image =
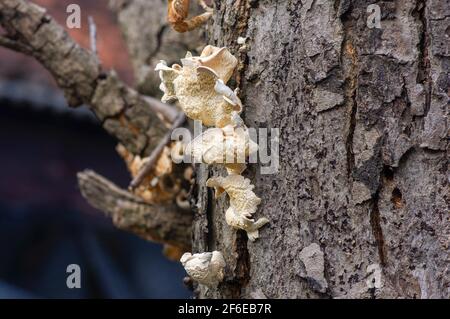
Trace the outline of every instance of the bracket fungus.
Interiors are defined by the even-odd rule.
[[[195,254],[187,253],[183,254],[180,260],[187,273],[191,278],[199,283],[211,288],[216,288],[221,281],[223,280],[224,276],[224,269],[226,265],[222,253],[218,251],[214,251],[212,252],[208,252]]]
[[[222,128],[211,128],[207,130],[202,134],[186,145],[184,153],[190,155],[195,162],[205,163],[209,165],[216,164],[223,164],[226,168],[229,174],[241,174],[246,167],[245,163],[247,158],[251,155],[256,153],[258,149],[258,145],[252,140],[246,127],[234,127],[230,124]]]
[[[176,101],[189,118],[201,121],[203,125],[212,127],[185,146],[184,153],[194,159],[194,162],[201,162],[209,165],[216,164],[223,164],[226,168],[229,176],[212,178],[207,181],[207,187],[215,187],[217,198],[222,192],[227,192],[230,198],[230,206],[227,210],[225,216],[227,224],[234,228],[245,230],[250,240],[254,242],[259,236],[259,228],[270,221],[265,217],[255,221],[252,217],[261,201],[252,191],[254,187],[249,180],[240,175],[246,167],[245,163],[247,158],[257,152],[258,148],[257,144],[250,139],[249,130],[239,115],[243,109],[242,103],[238,96],[238,89],[233,91],[227,84],[238,64],[238,60],[225,48],[220,48],[209,45],[204,48],[200,56],[194,56],[189,52],[181,62],[182,66],[175,64],[169,67],[165,61],[161,61],[156,67],[162,82],[160,88],[164,93],[162,102]]]
[[[182,66],[175,64],[169,67],[165,61],[161,61],[154,69],[159,72],[162,83],[160,88],[164,93],[161,101],[166,102],[178,100],[179,104],[181,108],[190,119],[202,121],[202,124],[206,126],[223,127],[233,123],[232,112],[242,113],[242,104],[238,96],[236,91],[231,90],[226,84],[232,75],[238,63],[237,59],[225,48],[220,48],[209,45],[205,47],[200,56],[193,56],[189,51],[184,59],[181,59]]]
[[[226,212],[225,217],[227,224],[234,228],[245,230],[250,240],[255,241],[259,236],[259,229],[270,221],[267,218],[263,217],[256,221],[251,218],[256,211],[261,199],[255,195],[253,191],[254,185],[251,184],[249,179],[247,179],[240,175],[230,175],[226,177],[216,177],[208,179],[206,185],[209,187],[214,187],[216,199],[225,192],[230,196],[230,206]]]

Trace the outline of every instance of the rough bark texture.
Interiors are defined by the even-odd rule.
[[[448,0],[417,1],[413,0],[377,2],[381,8],[381,29],[367,27],[367,10],[373,0],[296,0],[285,1],[265,0],[215,0],[214,23],[209,26],[210,44],[229,47],[242,61],[235,79],[245,106],[245,122],[252,127],[281,128],[280,172],[273,175],[261,175],[258,166],[253,165],[244,173],[256,184],[255,192],[263,199],[256,217],[265,216],[272,222],[261,230],[261,238],[254,243],[247,241],[245,233],[232,231],[224,220],[227,199],[215,201],[204,184],[209,175],[226,174],[216,169],[197,168],[199,210],[194,219],[194,251],[221,250],[228,264],[225,281],[217,290],[197,289],[198,297],[338,298],[449,298],[449,239],[447,165],[447,108],[449,100],[450,40],[450,4]],[[239,36],[248,38],[245,50],[236,43]]]

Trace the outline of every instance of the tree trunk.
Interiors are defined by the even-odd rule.
[[[271,223],[260,230],[260,240],[249,242],[244,232],[232,230],[225,222],[224,215],[228,199],[214,200],[212,190],[204,187],[208,176],[227,174],[218,168],[197,167],[197,208],[193,228],[193,252],[221,250],[227,262],[225,281],[216,290],[197,288],[197,295],[202,298],[449,298],[449,240],[446,138],[447,134],[446,109],[449,100],[450,34],[450,5],[448,0],[417,1],[413,0],[377,2],[381,10],[381,28],[370,28],[368,6],[375,1],[325,0],[216,0],[214,20],[209,27],[209,44],[228,47],[241,61],[235,78],[245,107],[243,116],[248,127],[280,128],[280,168],[277,174],[262,175],[258,164],[251,164],[244,174],[256,185],[255,193],[263,199],[256,216],[269,218]],[[239,37],[247,38],[245,46],[236,42]]]

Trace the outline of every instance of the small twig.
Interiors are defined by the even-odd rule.
[[[136,177],[131,181],[129,188],[132,190],[136,189],[140,185],[144,179],[151,171],[156,161],[166,145],[171,141],[171,137],[173,130],[181,126],[185,121],[185,114],[180,112],[177,117],[168,133],[162,138],[160,142],[157,146],[152,152],[147,162],[144,167],[140,170]]]
[[[90,41],[90,45],[92,53],[97,57],[97,60],[99,60],[98,56],[97,47],[97,30],[95,22],[92,16],[89,16],[88,19],[89,27]]]
[[[164,117],[164,119],[170,123],[174,123],[175,119],[176,120],[179,113],[173,105],[166,104],[152,97],[148,96],[144,96],[144,98],[147,102],[152,110],[153,111],[160,114]]]

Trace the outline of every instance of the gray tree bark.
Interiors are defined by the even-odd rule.
[[[280,172],[273,175],[261,175],[258,165],[251,165],[245,174],[256,185],[255,192],[263,199],[255,218],[265,216],[272,222],[260,230],[261,239],[251,243],[243,232],[233,230],[223,221],[228,199],[214,200],[211,191],[204,186],[208,176],[226,174],[217,168],[197,167],[198,209],[194,218],[194,252],[221,250],[227,262],[225,282],[216,290],[198,288],[195,293],[202,298],[248,298],[257,297],[280,298],[450,298],[449,241],[447,165],[447,108],[449,100],[450,36],[450,4],[448,0],[412,1],[378,1],[381,11],[381,28],[369,28],[367,7],[375,1],[288,0],[225,0],[215,2],[214,22],[209,27],[209,44],[229,47],[241,62],[235,78],[245,107],[244,119],[249,127],[280,128]],[[237,43],[238,37],[247,37],[246,49]]]

